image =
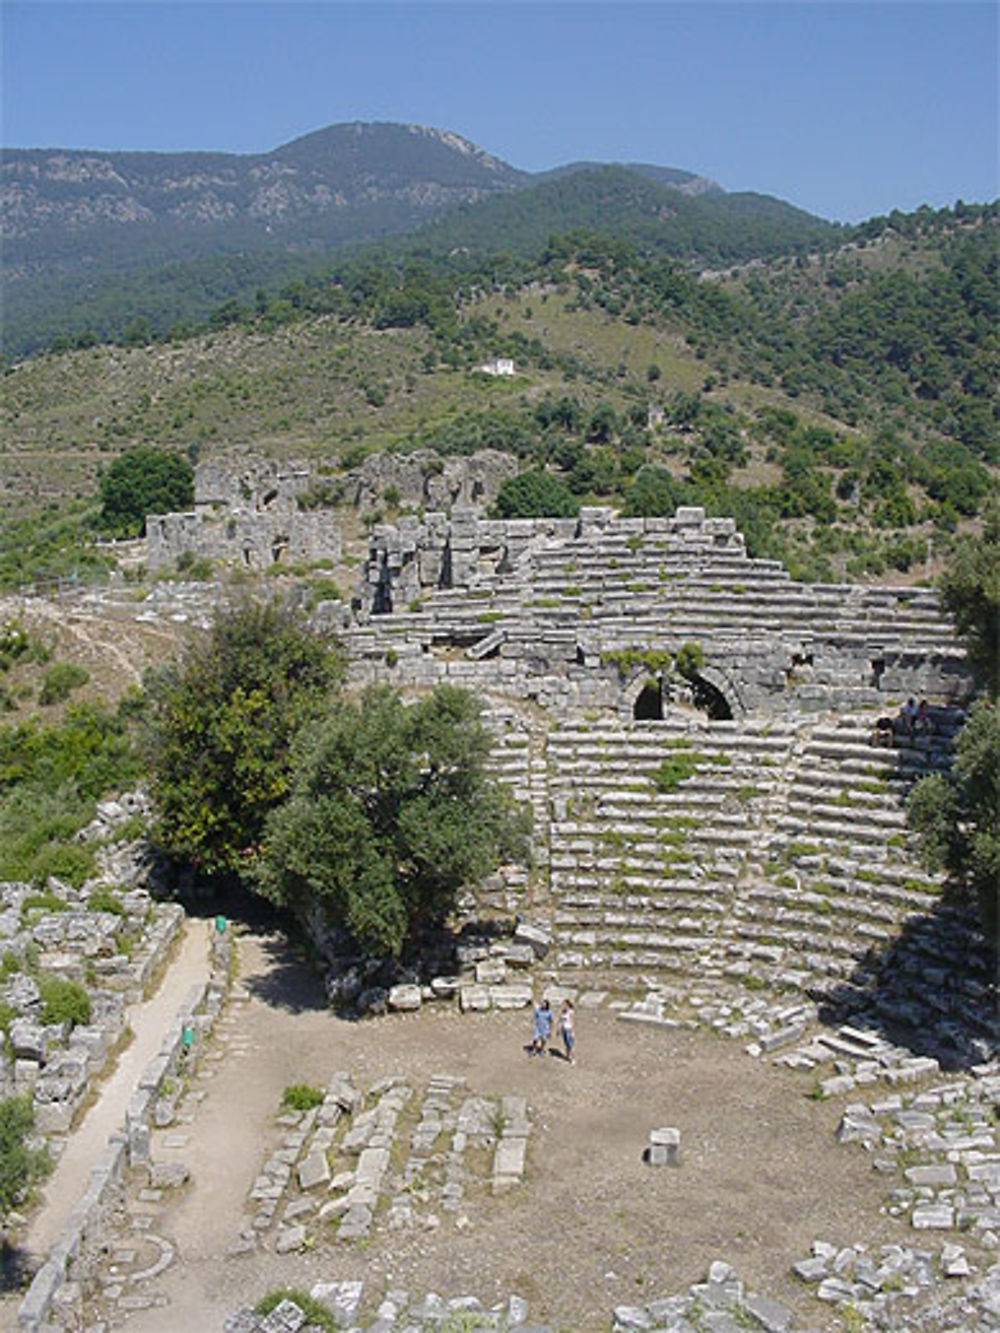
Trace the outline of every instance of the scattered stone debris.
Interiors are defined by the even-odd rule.
[[[525,1099],[513,1095],[494,1099],[468,1095],[462,1078],[442,1073],[432,1077],[418,1103],[413,1088],[400,1078],[387,1077],[361,1092],[344,1071],[332,1076],[320,1107],[279,1116],[280,1142],[264,1163],[248,1195],[253,1215],[241,1238],[245,1246],[267,1245],[282,1254],[323,1240],[358,1241],[369,1237],[377,1220],[389,1230],[438,1229],[448,1214],[458,1223],[469,1187],[483,1186],[468,1166],[467,1149],[477,1146],[491,1151],[490,1187],[495,1194],[518,1186],[524,1174],[531,1124]]]
[[[50,876],[43,891],[26,883],[0,883],[0,950],[4,959],[0,1001],[12,1011],[0,1058],[0,1097],[30,1093],[34,1103],[36,1129],[58,1149],[58,1137],[67,1133],[95,1075],[99,1073],[124,1032],[127,1005],[140,999],[185,919],[178,904],[155,902],[146,889],[94,878],[79,888]],[[48,1016],[42,992],[46,978],[75,982],[86,991],[91,1012],[88,1024]],[[112,836],[111,830],[145,808],[144,798],[137,794],[102,803],[96,820],[80,835],[88,838]],[[110,847],[104,854],[125,853],[125,847]]]
[[[940,1253],[885,1245],[874,1255],[859,1247],[840,1247],[817,1240],[810,1258],[794,1265],[803,1287],[825,1304],[851,1311],[852,1328],[871,1330],[913,1330],[917,1333],[995,1333],[1000,1307],[1000,1263],[969,1285],[950,1284],[949,1279],[964,1276],[960,1246],[945,1247]],[[337,1326],[358,1333],[440,1333],[453,1329],[500,1333],[557,1333],[553,1326],[529,1320],[529,1303],[516,1293],[487,1308],[470,1295],[445,1298],[435,1292],[416,1298],[406,1291],[392,1290],[366,1303],[362,1280],[317,1282],[308,1294],[332,1313]],[[621,1304],[608,1313],[612,1333],[737,1333],[741,1329],[756,1329],[763,1333],[809,1333],[809,1324],[784,1302],[746,1288],[732,1265],[716,1260],[704,1280],[676,1294],[633,1305]],[[225,1320],[224,1333],[294,1333],[309,1326],[307,1313],[293,1298],[285,1297],[266,1317],[244,1308]],[[935,1285],[940,1274],[948,1285]]]

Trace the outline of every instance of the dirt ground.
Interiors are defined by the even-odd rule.
[[[527,1012],[461,1015],[451,1007],[352,1023],[326,1010],[317,981],[278,935],[246,934],[240,941],[242,980],[249,998],[233,1006],[219,1033],[217,1051],[194,1083],[203,1098],[181,1151],[155,1150],[189,1164],[192,1182],[159,1212],[155,1230],[177,1246],[177,1258],[155,1283],[168,1304],[129,1315],[126,1327],[136,1333],[219,1330],[226,1315],[277,1285],[308,1286],[318,1280],[364,1278],[367,1298],[377,1301],[390,1285],[417,1294],[474,1295],[487,1304],[516,1292],[530,1301],[532,1319],[575,1333],[607,1328],[612,1307],[665,1296],[703,1278],[712,1259],[730,1261],[748,1285],[785,1300],[813,1327],[824,1327],[824,1312],[788,1275],[791,1263],[806,1256],[814,1238],[838,1243],[908,1241],[902,1226],[879,1213],[887,1191],[862,1150],[833,1141],[841,1107],[809,1099],[810,1080],[750,1059],[738,1044],[704,1033],[649,1030],[618,1022],[610,1009],[578,1011],[578,1064],[525,1055],[531,1019]],[[302,1082],[323,1085],[336,1070],[348,1070],[359,1088],[389,1074],[403,1075],[420,1089],[434,1072],[463,1076],[471,1093],[492,1096],[513,1093],[527,1097],[534,1126],[523,1185],[497,1198],[484,1189],[468,1201],[469,1228],[459,1232],[448,1216],[436,1232],[377,1230],[370,1241],[351,1247],[335,1241],[298,1255],[228,1253],[248,1219],[247,1194],[275,1137],[274,1119],[284,1086]],[[668,1124],[681,1129],[682,1168],[649,1168],[641,1159],[650,1129]]]

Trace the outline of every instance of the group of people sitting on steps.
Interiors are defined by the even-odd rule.
[[[911,739],[918,735],[927,736],[933,735],[935,730],[935,721],[930,705],[926,699],[921,699],[919,705],[912,696],[901,707],[896,717],[882,716],[876,720],[871,743],[891,746],[897,738]]]

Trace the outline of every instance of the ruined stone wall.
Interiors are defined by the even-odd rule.
[[[344,480],[344,497],[360,511],[375,509],[385,502],[386,493],[395,493],[396,504],[406,507],[449,512],[458,507],[479,506],[485,508],[493,504],[503,483],[518,472],[518,461],[511,455],[492,450],[484,450],[467,457],[443,457],[432,450],[420,450],[407,454],[380,453],[371,456]]]
[[[248,460],[235,467],[229,460],[199,462],[195,469],[195,512],[222,513],[296,513],[298,508],[298,497],[308,489],[313,479],[309,468],[302,465],[283,465],[271,460]]]
[[[337,478],[316,477],[306,465],[280,465],[272,461],[248,461],[235,466],[225,459],[199,463],[195,470],[195,503],[193,512],[147,516],[147,564],[153,572],[173,565],[181,555],[212,559],[260,572],[277,563],[308,563],[341,558],[341,536],[331,505],[345,502],[364,512],[391,502],[397,507],[446,511],[457,505],[485,507],[493,503],[503,482],[518,471],[516,458],[489,450],[467,457],[445,458],[426,450],[404,455],[374,454],[354,471]],[[320,489],[330,491],[325,504],[315,505]]]
[[[215,513],[198,510],[191,513],[147,517],[147,565],[153,572],[174,564],[183,552],[261,572],[276,564],[299,564],[340,559],[341,539],[339,527],[330,512],[243,512]]]

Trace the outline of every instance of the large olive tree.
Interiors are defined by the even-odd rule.
[[[527,819],[504,786],[489,776],[486,765],[491,742],[472,694],[442,684],[410,707],[388,686],[371,686],[357,703],[346,703],[303,733],[297,748],[294,783],[290,797],[267,820],[264,851],[253,872],[258,889],[272,901],[298,908],[318,903],[354,940],[361,951],[373,956],[398,956],[423,926],[442,923],[454,908],[460,887],[491,872],[501,860],[526,854]]]
[[[268,814],[287,797],[290,788],[292,744],[301,727],[335,703],[343,671],[342,652],[334,642],[311,632],[301,613],[277,602],[246,603],[219,613],[206,636],[192,641],[183,657],[148,679],[148,745],[157,842],[171,855],[190,860],[208,873],[241,873],[257,853]]]

